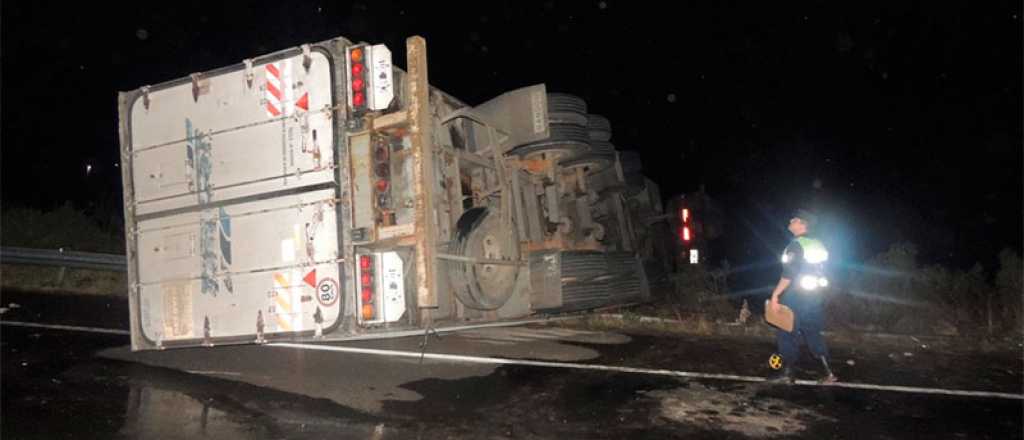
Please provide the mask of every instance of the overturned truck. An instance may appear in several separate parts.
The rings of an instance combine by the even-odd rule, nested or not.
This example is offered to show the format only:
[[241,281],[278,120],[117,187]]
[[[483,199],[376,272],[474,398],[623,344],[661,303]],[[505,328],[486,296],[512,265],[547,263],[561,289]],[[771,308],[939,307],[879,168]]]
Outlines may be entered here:
[[619,160],[608,119],[588,113],[585,101],[571,95],[549,93],[543,84],[512,91],[474,107],[428,85],[426,41],[416,36],[407,40],[407,71],[392,67],[390,50],[382,45],[358,44],[339,38],[246,60],[235,65],[119,94],[121,143],[133,350],[307,339],[345,339],[565,312],[640,301],[649,295],[643,260],[652,258],[642,219],[661,209],[656,186]]

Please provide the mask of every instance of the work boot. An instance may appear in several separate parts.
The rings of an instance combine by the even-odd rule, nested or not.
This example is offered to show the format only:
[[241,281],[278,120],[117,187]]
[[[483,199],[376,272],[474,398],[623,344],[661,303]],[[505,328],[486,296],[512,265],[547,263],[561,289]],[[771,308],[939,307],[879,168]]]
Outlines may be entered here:
[[823,377],[819,379],[819,383],[824,384],[833,384],[838,382],[838,378],[834,375],[825,356],[822,356],[819,358],[824,368],[825,373]]
[[789,384],[794,382],[794,378],[791,370],[788,366],[783,368],[775,371],[768,375],[766,379],[767,382],[776,383],[784,383]]

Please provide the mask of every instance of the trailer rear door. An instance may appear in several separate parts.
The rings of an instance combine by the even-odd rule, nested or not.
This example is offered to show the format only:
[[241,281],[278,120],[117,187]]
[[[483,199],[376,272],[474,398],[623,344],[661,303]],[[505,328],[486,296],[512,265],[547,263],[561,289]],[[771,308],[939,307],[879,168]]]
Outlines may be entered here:
[[290,338],[333,327],[341,319],[344,302],[338,212],[340,170],[335,165],[335,131],[332,56],[325,51],[315,50],[307,54],[294,51],[121,95],[122,145],[131,288],[132,347],[136,350],[168,347],[251,342],[259,339]]

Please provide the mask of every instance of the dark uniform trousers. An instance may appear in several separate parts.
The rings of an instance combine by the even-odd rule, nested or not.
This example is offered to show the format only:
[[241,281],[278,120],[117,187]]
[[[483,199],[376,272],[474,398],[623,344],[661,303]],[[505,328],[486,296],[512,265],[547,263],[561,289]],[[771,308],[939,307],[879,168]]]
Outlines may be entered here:
[[815,358],[825,357],[827,360],[828,350],[821,332],[824,328],[823,303],[820,292],[807,292],[797,288],[789,288],[782,296],[780,302],[791,308],[794,313],[794,327],[792,333],[777,329],[777,347],[785,365],[789,367],[796,365],[800,352],[800,345],[803,340]]

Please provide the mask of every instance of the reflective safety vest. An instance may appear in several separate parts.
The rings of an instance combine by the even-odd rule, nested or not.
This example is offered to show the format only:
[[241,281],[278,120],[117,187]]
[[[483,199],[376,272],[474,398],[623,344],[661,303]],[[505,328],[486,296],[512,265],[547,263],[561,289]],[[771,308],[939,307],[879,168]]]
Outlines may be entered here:
[[[828,260],[829,256],[827,250],[821,241],[813,238],[803,237],[797,237],[795,240],[801,247],[803,251],[803,261],[801,262],[799,274],[795,282],[797,288],[802,291],[807,292],[815,292],[828,288],[829,282],[825,274],[824,265]],[[789,263],[789,255],[784,253],[782,257],[782,263]]]

